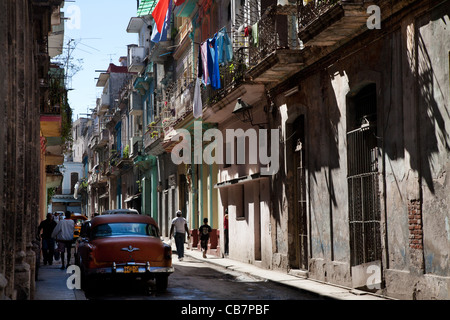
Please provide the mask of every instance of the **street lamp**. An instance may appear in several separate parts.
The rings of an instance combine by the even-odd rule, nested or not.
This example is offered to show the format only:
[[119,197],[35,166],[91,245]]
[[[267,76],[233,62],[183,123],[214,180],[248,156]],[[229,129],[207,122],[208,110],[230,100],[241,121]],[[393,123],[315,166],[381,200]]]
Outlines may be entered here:
[[252,126],[253,126],[257,125],[259,128],[263,128],[262,124],[268,124],[266,123],[260,123],[254,124],[253,121],[253,117],[252,112],[253,106],[248,104],[240,98],[238,98],[234,110],[231,112],[235,115],[236,115],[239,120],[245,123],[250,122]]

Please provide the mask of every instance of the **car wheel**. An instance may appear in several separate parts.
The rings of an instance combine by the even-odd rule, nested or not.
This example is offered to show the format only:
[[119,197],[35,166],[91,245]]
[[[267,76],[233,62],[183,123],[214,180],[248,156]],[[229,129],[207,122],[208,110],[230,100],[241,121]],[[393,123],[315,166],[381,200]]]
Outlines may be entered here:
[[168,276],[166,275],[162,276],[158,276],[155,278],[156,286],[156,290],[159,292],[163,292],[167,290],[168,284]]

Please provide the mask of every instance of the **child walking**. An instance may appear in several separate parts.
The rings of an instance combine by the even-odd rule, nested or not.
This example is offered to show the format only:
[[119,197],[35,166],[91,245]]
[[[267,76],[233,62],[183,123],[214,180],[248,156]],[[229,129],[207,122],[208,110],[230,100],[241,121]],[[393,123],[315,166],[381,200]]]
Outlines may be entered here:
[[208,244],[209,239],[210,235],[209,234],[212,230],[210,226],[208,224],[208,219],[206,218],[203,219],[204,224],[201,227],[200,225],[199,231],[201,243],[201,247],[203,251],[203,258],[207,258],[206,255]]

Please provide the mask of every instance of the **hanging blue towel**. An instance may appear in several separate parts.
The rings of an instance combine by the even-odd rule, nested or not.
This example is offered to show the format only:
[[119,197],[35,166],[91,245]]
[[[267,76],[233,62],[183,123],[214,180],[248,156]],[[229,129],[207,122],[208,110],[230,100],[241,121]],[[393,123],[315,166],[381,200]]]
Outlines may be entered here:
[[208,46],[207,55],[207,60],[208,72],[211,82],[211,86],[214,90],[221,89],[220,78],[219,66],[218,59],[218,52],[216,44],[216,34],[214,37],[207,40],[207,48]]
[[216,40],[216,44],[218,52],[218,63],[221,64],[226,63],[232,60],[233,58],[233,53],[231,41],[228,35],[225,27],[223,27],[217,34]]

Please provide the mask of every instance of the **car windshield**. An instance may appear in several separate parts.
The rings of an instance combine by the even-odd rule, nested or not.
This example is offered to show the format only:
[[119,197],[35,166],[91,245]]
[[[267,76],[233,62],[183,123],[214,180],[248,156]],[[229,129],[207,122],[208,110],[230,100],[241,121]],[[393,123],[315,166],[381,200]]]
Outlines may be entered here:
[[102,237],[121,236],[152,236],[157,237],[158,233],[156,227],[150,224],[140,223],[116,223],[102,224],[97,226],[93,228],[91,235],[94,238]]

